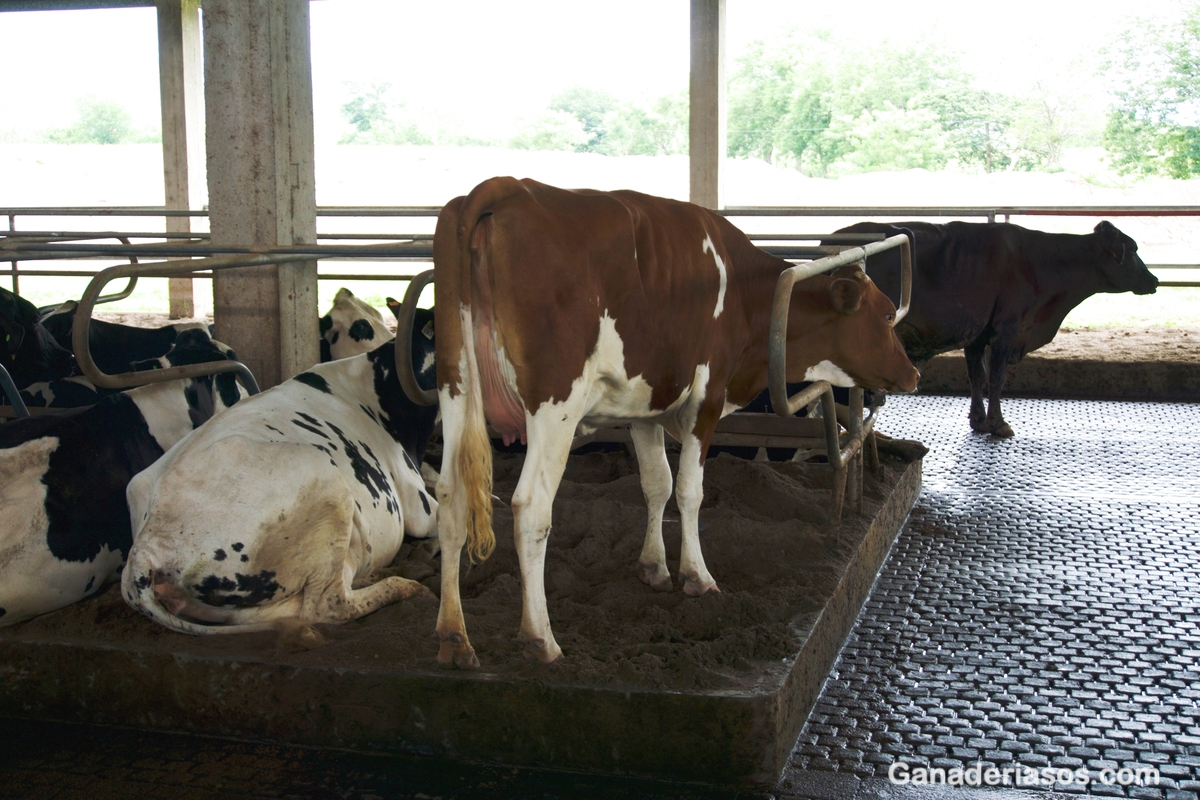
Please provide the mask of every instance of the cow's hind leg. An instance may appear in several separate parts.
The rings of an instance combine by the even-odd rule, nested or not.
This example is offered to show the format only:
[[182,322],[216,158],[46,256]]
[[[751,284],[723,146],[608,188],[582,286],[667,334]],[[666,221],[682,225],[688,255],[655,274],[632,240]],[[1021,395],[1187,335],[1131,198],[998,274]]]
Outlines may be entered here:
[[528,449],[524,465],[512,501],[514,517],[514,537],[522,574],[523,606],[519,638],[525,645],[525,655],[546,663],[556,660],[562,653],[550,627],[544,584],[545,554],[551,527],[552,503],[562,478],[576,426],[582,417],[582,392],[574,392],[563,404],[546,403],[534,414],[527,417]]
[[383,607],[402,600],[420,596],[433,597],[432,592],[419,582],[398,576],[388,577],[358,589],[352,588],[354,569],[347,563],[336,578],[319,594],[311,598],[306,596],[300,617],[318,622],[345,622],[365,616]]
[[438,394],[443,427],[443,449],[442,466],[436,489],[439,506],[437,528],[441,554],[441,596],[436,630],[439,641],[438,663],[443,667],[478,668],[479,662],[467,636],[459,589],[459,573],[461,556],[467,537],[468,514],[466,493],[458,474],[458,453],[466,418],[466,396],[462,394],[452,397],[445,389]]
[[983,399],[984,390],[987,383],[987,374],[984,367],[984,358],[987,347],[986,343],[981,339],[964,347],[971,398],[969,420],[971,429],[978,432],[986,432],[985,421],[986,414]]
[[984,429],[989,433],[999,438],[1011,438],[1014,434],[1012,429],[1005,421],[1002,415],[1000,397],[1005,380],[1008,363],[1012,352],[1011,339],[994,341],[990,349],[988,364],[989,383],[988,388],[988,408],[984,423]]
[[683,435],[676,490],[676,499],[680,512],[682,532],[680,571],[684,578],[684,590],[686,594],[696,596],[712,591],[720,591],[706,567],[701,550],[698,532],[698,516],[703,494],[703,465],[701,459],[706,448],[698,437],[691,433]]
[[647,506],[648,514],[644,544],[636,567],[641,580],[655,589],[670,590],[672,585],[666,561],[662,531],[663,513],[672,489],[671,472],[666,456],[663,427],[653,423],[636,422],[631,425],[631,433],[639,465],[642,487]]

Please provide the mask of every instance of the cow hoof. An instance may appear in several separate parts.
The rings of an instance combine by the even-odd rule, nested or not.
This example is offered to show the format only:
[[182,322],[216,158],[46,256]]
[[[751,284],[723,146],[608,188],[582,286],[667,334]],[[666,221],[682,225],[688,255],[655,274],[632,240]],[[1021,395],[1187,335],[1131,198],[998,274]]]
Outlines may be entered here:
[[685,580],[683,590],[686,595],[696,597],[703,595],[709,592],[719,593],[720,590],[715,581],[710,577],[706,582],[697,580],[690,577]]
[[1014,434],[1012,429],[1006,422],[1002,422],[990,430],[990,433],[997,438],[1011,438]]
[[672,591],[673,585],[669,573],[662,564],[638,561],[637,566],[638,576],[642,582],[659,591]]
[[562,654],[561,650],[555,641],[551,639],[548,644],[544,638],[521,639],[524,643],[524,655],[527,659],[536,660],[545,664],[551,663],[558,659]]
[[444,668],[478,669],[480,665],[478,658],[464,635],[460,633],[453,633],[446,636],[439,636],[440,644],[438,656],[438,664]]
[[991,433],[990,427],[985,418],[976,418],[972,417],[970,420],[970,426],[973,431],[980,433]]

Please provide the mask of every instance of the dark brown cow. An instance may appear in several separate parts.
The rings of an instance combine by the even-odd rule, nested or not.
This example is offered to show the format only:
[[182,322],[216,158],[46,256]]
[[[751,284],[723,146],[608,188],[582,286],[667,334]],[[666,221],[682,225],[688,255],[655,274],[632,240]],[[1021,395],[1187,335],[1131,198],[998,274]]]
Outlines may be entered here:
[[[1014,433],[1001,414],[1000,397],[1007,367],[1020,361],[1024,355],[1052,341],[1068,312],[1095,293],[1153,294],[1159,282],[1138,256],[1136,242],[1105,220],[1087,235],[1045,233],[1006,223],[859,223],[838,232],[908,234],[913,244],[912,304],[909,313],[896,328],[912,361],[919,365],[941,352],[964,348],[971,390],[970,423],[973,430],[1006,439]],[[887,294],[899,297],[900,263],[898,250],[889,250],[867,259],[867,272]],[[985,390],[988,396],[986,414],[983,401]]]
[[[528,180],[495,177],[447,204],[439,217],[434,242],[438,382],[444,439],[438,532],[443,555],[438,659],[443,665],[478,666],[466,633],[459,596],[459,561],[464,544],[472,558],[487,557],[495,543],[491,525],[491,452],[484,418],[508,440],[528,441],[527,457],[512,502],[524,600],[519,634],[529,655],[549,663],[561,654],[550,627],[542,579],[552,505],[577,427],[630,422],[650,518],[638,567],[643,581],[657,588],[671,589],[661,530],[663,510],[672,489],[663,429],[683,443],[676,492],[682,523],[681,575],[686,593],[696,595],[718,589],[703,560],[698,535],[704,455],[719,417],[752,400],[767,384],[767,342],[773,293],[780,273],[790,265],[758,249],[726,219],[695,205],[632,192],[566,191]],[[788,326],[788,380],[831,378],[842,384],[912,392],[919,378],[890,326],[896,308],[859,269],[845,268],[796,284]]]

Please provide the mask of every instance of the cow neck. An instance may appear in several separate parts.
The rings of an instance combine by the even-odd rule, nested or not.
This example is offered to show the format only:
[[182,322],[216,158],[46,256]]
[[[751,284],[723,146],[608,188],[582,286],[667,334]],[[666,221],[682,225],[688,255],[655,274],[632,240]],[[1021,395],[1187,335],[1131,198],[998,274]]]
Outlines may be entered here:
[[395,374],[394,339],[367,353],[315,366],[308,372],[324,377],[328,393],[358,409],[368,416],[404,448],[412,459],[419,463],[423,458],[437,412],[437,406],[418,406],[407,398]]
[[[730,249],[738,268],[734,275],[748,330],[747,341],[727,390],[727,401],[740,406],[748,404],[768,386],[768,345],[774,296],[780,273],[794,265],[766,253],[747,242],[742,247],[736,243]],[[817,275],[799,282],[794,287],[788,321],[788,381],[795,381],[810,367],[828,358],[828,349],[815,334],[828,320],[833,313],[829,300],[828,288],[832,280],[828,275]]]
[[133,401],[142,415],[152,435],[165,451],[187,434],[227,407],[223,392],[212,392],[212,378],[201,378],[152,384],[132,389],[124,393]]

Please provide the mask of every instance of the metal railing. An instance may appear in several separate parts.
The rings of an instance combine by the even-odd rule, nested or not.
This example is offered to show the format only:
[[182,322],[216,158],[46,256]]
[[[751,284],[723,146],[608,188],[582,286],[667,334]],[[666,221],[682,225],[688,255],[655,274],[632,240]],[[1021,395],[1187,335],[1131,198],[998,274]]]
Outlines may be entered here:
[[[1005,222],[1015,216],[1106,217],[1200,217],[1200,206],[1026,206],[900,206],[886,207],[832,206],[816,207],[727,207],[716,212],[728,217],[796,217],[981,218],[993,223],[1002,216]],[[152,206],[102,207],[0,207],[0,216],[8,217],[9,231],[0,231],[0,261],[11,262],[10,270],[0,270],[0,276],[12,276],[15,291],[19,293],[19,276],[88,277],[96,273],[83,270],[19,270],[20,261],[51,260],[53,256],[14,258],[17,239],[27,240],[42,235],[47,245],[55,241],[79,241],[123,235],[128,238],[187,239],[196,247],[209,238],[209,233],[133,233],[70,231],[17,231],[17,217],[207,217],[207,210],[175,210]],[[430,233],[330,233],[318,233],[317,241],[360,240],[406,242],[410,245],[402,256],[377,256],[380,261],[430,261],[432,248],[421,247],[433,238]],[[317,209],[317,218],[433,218],[441,211],[438,206],[322,206]],[[808,259],[831,253],[829,247],[767,245],[762,248],[783,258]],[[366,281],[371,280],[408,280],[412,274],[318,272],[318,280]],[[786,241],[799,242],[824,240],[823,244],[835,243],[829,235],[801,234],[750,234],[752,241]],[[1200,270],[1200,264],[1151,264],[1146,265],[1152,270]],[[1159,280],[1162,288],[1200,287],[1200,280]],[[183,250],[136,251],[138,255],[185,255]],[[342,260],[334,249],[312,254],[323,260]],[[87,258],[106,258],[114,253],[97,248]],[[840,243],[860,243],[864,239],[841,239]],[[214,249],[204,255],[230,252]],[[212,275],[202,273],[191,277],[208,278]],[[78,249],[81,256],[90,248]]]

